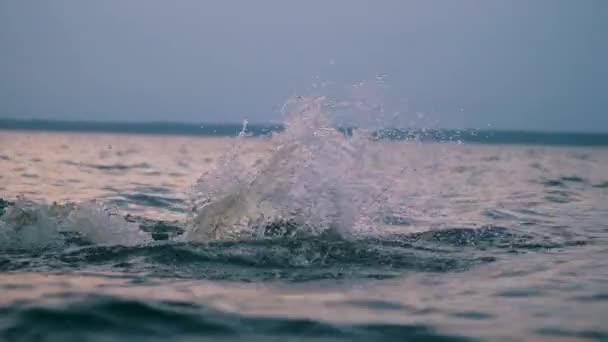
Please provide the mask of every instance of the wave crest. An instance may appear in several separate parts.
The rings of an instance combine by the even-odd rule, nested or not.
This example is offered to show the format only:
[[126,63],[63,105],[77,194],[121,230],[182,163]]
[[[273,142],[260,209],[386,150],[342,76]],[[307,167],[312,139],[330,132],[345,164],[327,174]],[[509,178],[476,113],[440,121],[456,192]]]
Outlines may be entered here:
[[44,248],[64,245],[68,239],[79,239],[81,243],[121,245],[134,245],[146,243],[151,240],[148,234],[140,230],[138,225],[127,221],[120,216],[111,213],[109,209],[94,201],[77,204],[72,203],[62,205],[54,203],[50,205],[32,202],[20,197],[13,205],[7,207],[4,213],[0,218],[0,249],[21,249]]

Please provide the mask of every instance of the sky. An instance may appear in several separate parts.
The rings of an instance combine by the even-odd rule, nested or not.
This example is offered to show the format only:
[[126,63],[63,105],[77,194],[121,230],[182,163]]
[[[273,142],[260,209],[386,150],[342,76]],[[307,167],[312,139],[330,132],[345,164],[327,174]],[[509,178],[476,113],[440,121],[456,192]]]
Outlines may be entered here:
[[608,131],[608,0],[415,0],[255,0],[58,0],[52,1],[0,0],[0,118],[33,118],[75,120],[221,122],[239,122],[245,118],[257,123],[280,119],[279,109],[290,96],[321,92],[313,86],[325,82],[346,86],[383,75],[388,86],[387,100],[405,121],[445,128],[485,128],[563,131]]

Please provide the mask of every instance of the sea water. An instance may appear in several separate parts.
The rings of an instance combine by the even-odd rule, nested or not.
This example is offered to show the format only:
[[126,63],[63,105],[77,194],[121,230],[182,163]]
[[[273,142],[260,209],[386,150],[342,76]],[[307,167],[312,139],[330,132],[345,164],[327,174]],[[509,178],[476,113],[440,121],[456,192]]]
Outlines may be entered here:
[[[430,142],[419,139],[382,139],[373,121],[350,133],[335,129],[335,114],[342,105],[322,97],[297,98],[287,104],[284,129],[263,137],[251,137],[246,122],[233,137],[25,131],[0,131],[0,294],[0,339],[9,341],[222,340],[365,340],[394,341],[529,340],[608,340],[608,151],[605,147],[525,145],[517,142],[498,144],[464,143],[458,139]],[[369,112],[375,110],[361,101],[347,106]]]

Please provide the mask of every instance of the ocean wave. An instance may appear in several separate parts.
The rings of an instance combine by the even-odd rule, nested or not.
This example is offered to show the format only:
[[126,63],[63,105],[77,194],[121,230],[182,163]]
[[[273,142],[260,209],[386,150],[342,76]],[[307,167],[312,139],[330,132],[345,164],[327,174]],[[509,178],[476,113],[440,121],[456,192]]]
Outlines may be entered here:
[[140,230],[138,225],[127,221],[120,216],[112,213],[102,205],[94,201],[85,203],[60,205],[55,203],[50,205],[29,201],[20,197],[14,204],[6,206],[0,220],[0,249],[27,249],[46,248],[56,246],[64,246],[69,237],[76,236],[87,243],[100,244],[138,245],[151,240],[148,234]]
[[25,272],[34,271],[55,272],[94,269],[105,272],[141,273],[162,277],[176,277],[246,281],[275,280],[303,281],[344,278],[391,278],[409,271],[428,272],[459,272],[481,264],[493,262],[504,256],[549,249],[581,246],[593,242],[579,239],[565,239],[557,235],[548,236],[497,226],[486,226],[474,228],[456,227],[405,234],[381,234],[370,236],[344,236],[327,230],[314,234],[302,234],[292,222],[277,222],[267,225],[263,234],[225,240],[189,241],[185,239],[188,227],[178,221],[158,221],[130,215],[123,217],[110,213],[101,206],[90,204],[61,206],[57,205],[47,206],[30,202],[19,202],[9,206],[0,220],[0,248],[5,254],[0,259],[0,271]]
[[405,325],[382,323],[352,324],[339,324],[303,318],[273,317],[240,315],[196,304],[172,301],[142,301],[110,296],[68,294],[61,305],[43,305],[26,303],[0,308],[0,338],[8,340],[31,341],[53,341],[69,339],[75,339],[91,341],[126,340],[143,337],[147,340],[163,340],[170,339],[174,341],[209,340],[259,340],[294,341],[298,340],[365,341],[377,340],[386,341],[420,341],[424,340],[443,341],[468,341],[466,338],[439,333],[430,327],[423,325]]

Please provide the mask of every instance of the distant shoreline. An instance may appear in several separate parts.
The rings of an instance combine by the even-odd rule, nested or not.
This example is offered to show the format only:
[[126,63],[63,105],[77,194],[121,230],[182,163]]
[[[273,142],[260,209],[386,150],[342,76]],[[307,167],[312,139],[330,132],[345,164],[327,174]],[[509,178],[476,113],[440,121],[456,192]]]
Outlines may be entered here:
[[[486,144],[526,145],[588,146],[608,146],[608,133],[556,132],[543,132],[508,130],[463,130],[445,129],[423,130],[388,129],[376,132],[378,138],[390,140],[402,140],[406,139],[427,142],[456,142]],[[205,124],[162,122],[139,123],[135,122],[115,122],[69,121],[33,119],[29,120],[13,119],[0,119],[0,131],[36,131],[59,132],[102,133],[198,136],[236,136],[242,129],[242,123],[209,123]],[[263,136],[283,130],[284,126],[280,124],[254,124],[247,125],[247,133],[252,136]],[[348,134],[352,132],[353,128],[341,128],[340,130]]]

